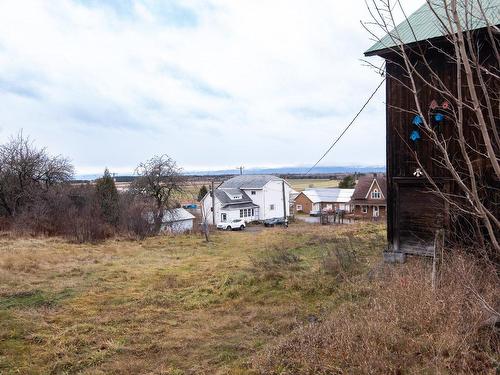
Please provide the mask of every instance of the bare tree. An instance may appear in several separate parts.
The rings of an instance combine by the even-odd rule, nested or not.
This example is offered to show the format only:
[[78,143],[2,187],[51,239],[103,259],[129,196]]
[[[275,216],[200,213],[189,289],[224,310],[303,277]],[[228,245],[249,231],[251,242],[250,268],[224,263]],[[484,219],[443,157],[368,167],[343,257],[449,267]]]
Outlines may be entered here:
[[[500,47],[499,28],[493,24],[485,10],[487,0],[427,0],[427,6],[439,23],[444,37],[444,42],[431,39],[420,41],[399,0],[372,0],[368,5],[372,18],[365,26],[372,36],[388,50],[386,61],[399,74],[393,75],[386,70],[387,78],[395,80],[413,96],[413,105],[407,108],[397,108],[400,112],[410,113],[421,120],[422,142],[430,142],[433,146],[433,155],[420,155],[409,141],[407,144],[418,166],[432,187],[432,192],[442,198],[450,206],[450,216],[456,226],[468,227],[462,233],[473,234],[471,239],[498,254],[500,250],[499,240],[500,222],[498,215],[498,184],[500,177],[499,155],[500,147],[499,129],[500,93]],[[424,95],[430,91],[444,104],[439,109],[450,130],[443,131],[436,124],[436,111],[428,106],[428,98]],[[414,39],[409,41],[399,34],[395,21],[395,10],[403,14]],[[430,170],[436,167],[441,168],[453,183],[453,189],[449,190],[435,180],[436,175]],[[452,79],[443,79],[442,66],[437,66],[431,58],[440,54],[453,73]],[[381,32],[390,38],[377,37]],[[475,30],[477,25],[481,25],[481,30]],[[432,166],[427,162],[432,158]]]
[[185,178],[182,174],[182,169],[178,167],[175,161],[167,155],[155,156],[147,161],[139,164],[135,171],[137,177],[131,185],[131,190],[136,193],[148,197],[154,201],[154,212],[152,212],[153,218],[154,232],[158,233],[161,229],[166,211],[175,208],[178,204],[177,200],[183,189]]
[[73,175],[73,168],[68,159],[61,156],[50,156],[44,148],[36,148],[31,140],[20,132],[17,136],[11,138],[6,144],[0,145],[0,205],[1,211],[4,215],[12,217],[16,215],[22,207],[31,201],[41,192],[46,191],[52,186],[56,184],[69,181]]

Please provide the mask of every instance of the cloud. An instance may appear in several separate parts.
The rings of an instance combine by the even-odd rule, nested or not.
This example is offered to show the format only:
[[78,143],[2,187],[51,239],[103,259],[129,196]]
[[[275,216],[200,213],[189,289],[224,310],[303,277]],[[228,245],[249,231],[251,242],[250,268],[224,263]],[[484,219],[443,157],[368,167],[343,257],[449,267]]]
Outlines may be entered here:
[[28,85],[24,84],[19,80],[8,80],[0,78],[0,93],[5,93],[17,95],[22,97],[35,99],[40,97],[40,95],[36,89]]
[[[131,170],[141,161],[155,154],[168,153],[187,169],[228,166],[311,165],[349,121],[381,79],[360,61],[372,41],[358,21],[369,18],[362,1],[236,0],[54,0],[49,2],[4,0],[0,4],[0,110],[1,142],[21,128],[54,153],[68,155],[79,170],[100,172],[105,165],[118,170]],[[322,165],[383,164],[385,159],[384,121],[384,96],[381,90]],[[420,1],[410,0],[409,11],[413,11]]]

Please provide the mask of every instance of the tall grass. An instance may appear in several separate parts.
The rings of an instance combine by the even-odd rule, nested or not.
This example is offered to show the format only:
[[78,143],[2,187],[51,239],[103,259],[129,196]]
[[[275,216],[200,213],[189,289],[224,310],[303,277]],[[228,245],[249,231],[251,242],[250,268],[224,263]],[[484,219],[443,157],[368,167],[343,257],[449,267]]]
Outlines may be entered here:
[[305,325],[266,348],[255,357],[254,368],[260,374],[333,374],[337,373],[382,374],[425,373],[447,374],[468,373],[494,373],[500,371],[500,340],[498,328],[492,325],[492,310],[500,311],[500,284],[494,268],[489,267],[462,253],[455,253],[447,257],[441,269],[439,288],[432,290],[429,264],[423,261],[414,261],[396,268],[386,266],[370,286],[368,296],[363,303],[344,304],[330,313],[319,323]]

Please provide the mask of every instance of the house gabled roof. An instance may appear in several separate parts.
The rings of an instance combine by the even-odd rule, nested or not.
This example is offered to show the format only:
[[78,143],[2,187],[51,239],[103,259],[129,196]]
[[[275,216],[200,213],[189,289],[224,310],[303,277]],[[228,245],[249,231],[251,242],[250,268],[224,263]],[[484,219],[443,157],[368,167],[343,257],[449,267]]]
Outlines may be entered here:
[[[365,201],[369,200],[368,195],[373,184],[375,179],[380,189],[383,197],[387,197],[387,190],[386,177],[382,175],[377,174],[376,176],[369,174],[371,175],[365,175],[360,177],[355,187],[351,202],[356,201]],[[382,201],[386,201],[383,198]],[[380,199],[376,201],[381,201]]]
[[312,189],[307,189],[302,192],[312,203],[328,202],[331,203],[345,203],[349,202],[354,191],[354,189],[328,188],[318,189],[314,189],[310,188]]
[[[250,197],[243,191],[238,189],[230,189],[230,192],[227,192],[223,189],[218,189],[215,189],[215,194],[216,198],[220,201],[222,206],[224,207],[232,205],[240,204],[245,203],[252,203],[252,201]],[[236,190],[237,194],[241,194],[242,198],[240,199],[231,199],[228,194],[234,194],[235,192]]]
[[281,181],[282,179],[278,177],[271,175],[241,175],[229,179],[222,183],[219,187],[219,189],[226,189],[230,188],[243,189],[263,189],[265,185],[271,181]]
[[[393,30],[379,41],[370,47],[365,53],[366,56],[378,55],[387,51],[401,44],[405,45],[445,36],[447,33],[443,26],[443,22],[450,28],[447,21],[446,10],[442,4],[433,4],[431,9],[427,2],[402,22]],[[467,13],[462,2],[458,2],[457,7],[461,21],[462,26],[465,30],[474,30],[486,27],[489,25],[496,25],[500,24],[500,0],[481,0],[481,9],[476,1],[472,1],[468,2],[468,11]],[[469,15],[466,23],[465,16],[469,12]]]
[[381,193],[383,199],[385,199],[385,195],[381,188],[377,179],[375,177],[372,182],[372,183],[367,191],[365,198],[365,199],[369,199],[369,195],[373,188],[376,186],[378,191]]

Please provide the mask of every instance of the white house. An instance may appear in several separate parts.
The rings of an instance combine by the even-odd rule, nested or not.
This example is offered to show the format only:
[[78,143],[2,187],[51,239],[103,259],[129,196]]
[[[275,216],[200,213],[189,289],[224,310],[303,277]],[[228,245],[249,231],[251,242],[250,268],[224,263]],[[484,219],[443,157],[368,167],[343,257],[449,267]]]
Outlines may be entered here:
[[196,217],[183,208],[175,208],[165,212],[161,229],[163,232],[170,233],[175,233],[173,234],[188,232],[193,229],[193,220]]
[[[288,183],[283,179],[270,175],[241,175],[229,179],[218,186],[215,190],[215,225],[221,222],[229,221],[242,218],[245,222],[260,221],[284,216],[286,211],[286,216],[290,216],[290,193],[292,189]],[[208,224],[213,224],[212,207],[212,197],[209,192],[202,200],[203,210],[207,218]]]

